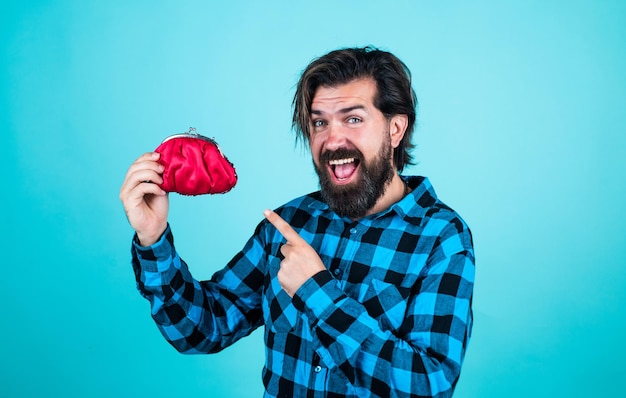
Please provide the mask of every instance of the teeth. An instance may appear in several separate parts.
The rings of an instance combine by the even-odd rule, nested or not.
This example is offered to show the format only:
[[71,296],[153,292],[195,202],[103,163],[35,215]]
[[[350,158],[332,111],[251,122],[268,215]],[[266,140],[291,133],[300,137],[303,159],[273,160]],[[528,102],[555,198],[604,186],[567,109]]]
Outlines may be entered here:
[[353,158],[347,158],[345,159],[331,160],[329,161],[329,165],[333,166],[350,163],[354,162],[355,159]]

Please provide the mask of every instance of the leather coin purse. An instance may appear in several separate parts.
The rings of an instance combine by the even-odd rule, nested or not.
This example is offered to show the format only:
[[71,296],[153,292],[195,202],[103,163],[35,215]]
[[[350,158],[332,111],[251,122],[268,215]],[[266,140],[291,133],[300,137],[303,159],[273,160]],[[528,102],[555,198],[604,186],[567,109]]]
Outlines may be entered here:
[[167,137],[154,151],[161,154],[159,161],[164,167],[162,189],[167,192],[176,192],[183,195],[196,195],[226,193],[234,187],[237,181],[237,176],[234,166],[226,157],[215,140],[196,133],[196,129],[192,127],[187,133],[178,134]]

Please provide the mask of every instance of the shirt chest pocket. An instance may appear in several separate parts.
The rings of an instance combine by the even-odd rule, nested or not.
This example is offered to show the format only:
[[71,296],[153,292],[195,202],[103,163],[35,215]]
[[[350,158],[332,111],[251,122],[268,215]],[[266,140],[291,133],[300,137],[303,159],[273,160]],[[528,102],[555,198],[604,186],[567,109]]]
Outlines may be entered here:
[[378,280],[372,280],[360,301],[366,308],[369,315],[377,319],[384,330],[398,331],[404,320],[406,315],[408,297],[411,289],[399,287],[395,285]]

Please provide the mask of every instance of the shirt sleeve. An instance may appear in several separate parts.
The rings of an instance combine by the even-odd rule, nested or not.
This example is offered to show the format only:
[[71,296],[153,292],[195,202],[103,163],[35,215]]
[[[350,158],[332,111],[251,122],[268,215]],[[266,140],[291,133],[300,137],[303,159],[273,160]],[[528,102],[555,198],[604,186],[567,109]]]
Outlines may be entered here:
[[[440,234],[418,281],[410,292],[403,324],[394,331],[370,315],[364,305],[344,293],[328,271],[322,271],[309,280],[295,293],[294,305],[308,315],[310,326],[320,343],[318,353],[327,366],[339,368],[358,391],[369,391],[377,396],[424,397],[450,397],[459,377],[462,362],[472,326],[471,304],[474,278],[474,256],[470,232],[462,222],[451,223]],[[397,289],[380,287],[378,299],[383,307],[392,312]]]
[[152,317],[166,340],[180,352],[188,354],[217,352],[250,333],[262,324],[260,297],[263,281],[262,265],[263,259],[263,250],[257,240],[250,238],[243,250],[234,257],[225,268],[218,272],[208,281],[198,281],[193,278],[187,266],[175,250],[172,233],[169,224],[161,239],[150,247],[141,247],[135,238],[132,245],[132,263],[136,278],[138,290],[150,303]]

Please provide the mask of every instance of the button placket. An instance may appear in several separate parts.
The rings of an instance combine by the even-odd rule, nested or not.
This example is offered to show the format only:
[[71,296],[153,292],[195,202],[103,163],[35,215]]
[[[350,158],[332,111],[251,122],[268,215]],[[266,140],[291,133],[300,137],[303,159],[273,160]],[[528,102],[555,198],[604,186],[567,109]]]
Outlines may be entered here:
[[[341,249],[341,258],[353,258],[355,250],[358,250],[358,246],[359,236],[363,231],[362,225],[357,222],[343,224],[345,225],[341,237],[341,241],[340,245]],[[342,261],[337,261],[334,267],[330,270],[334,278],[339,281],[340,286],[343,290],[347,281],[343,278],[349,274],[349,265]],[[338,255],[340,254],[338,250]]]
[[322,370],[323,369],[321,365],[320,364],[320,356],[316,353],[318,352],[314,352],[312,362],[313,367],[313,371],[316,373],[320,373]]

